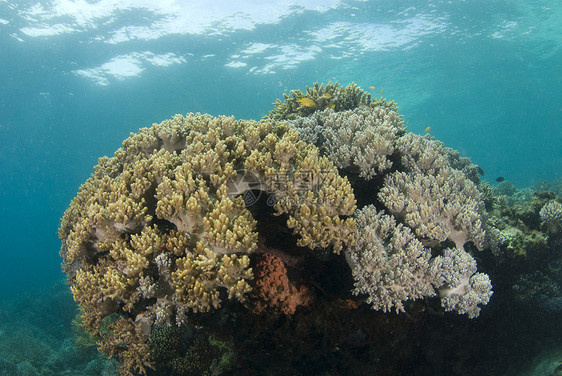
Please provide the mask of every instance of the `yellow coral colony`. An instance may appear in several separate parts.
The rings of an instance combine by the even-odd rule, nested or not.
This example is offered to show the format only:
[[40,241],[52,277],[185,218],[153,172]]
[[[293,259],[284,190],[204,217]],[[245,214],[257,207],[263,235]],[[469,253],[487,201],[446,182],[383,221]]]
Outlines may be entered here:
[[[206,312],[219,306],[224,298],[243,301],[250,288],[248,281],[253,278],[248,255],[256,249],[258,238],[255,221],[241,196],[248,189],[259,189],[269,195],[277,215],[286,214],[288,227],[293,229],[300,245],[310,248],[331,248],[335,253],[355,241],[355,223],[353,218],[343,218],[355,212],[355,200],[350,184],[325,157],[320,156],[317,148],[300,140],[297,132],[278,120],[244,121],[228,117],[189,114],[185,117],[179,115],[130,136],[112,158],[102,158],[63,216],[59,235],[62,241],[61,254],[74,298],[82,307],[82,322],[91,334],[101,337],[100,350],[122,360],[121,374],[146,373],[146,367],[152,366],[148,341],[152,324],[183,324],[190,312]],[[111,324],[103,324],[112,316]]]

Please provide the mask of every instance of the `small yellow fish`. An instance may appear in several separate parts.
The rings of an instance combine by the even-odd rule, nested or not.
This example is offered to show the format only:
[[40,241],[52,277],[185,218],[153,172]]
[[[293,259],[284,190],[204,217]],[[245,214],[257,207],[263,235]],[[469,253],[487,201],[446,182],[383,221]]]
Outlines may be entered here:
[[330,104],[325,107],[328,109],[335,109],[335,104],[333,103]]
[[427,133],[431,131],[431,127],[429,126],[424,129],[424,133]]
[[374,86],[369,86],[368,89],[370,90],[374,90],[377,88]]
[[316,107],[316,103],[312,99],[308,98],[302,98],[297,100],[303,106],[311,108]]
[[382,89],[380,93],[381,97],[382,96],[384,89]]
[[327,93],[324,93],[322,96],[322,98],[326,99],[330,99],[332,97],[331,94]]

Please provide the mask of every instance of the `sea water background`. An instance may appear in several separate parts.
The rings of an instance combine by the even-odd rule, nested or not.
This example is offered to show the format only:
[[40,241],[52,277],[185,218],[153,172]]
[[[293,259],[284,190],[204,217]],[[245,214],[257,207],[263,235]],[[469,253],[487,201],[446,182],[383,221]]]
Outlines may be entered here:
[[58,220],[101,155],[112,155],[129,133],[180,113],[201,112],[259,119],[272,108],[271,103],[285,92],[318,82],[338,81],[344,85],[354,81],[362,87],[377,86],[376,93],[397,101],[411,132],[422,133],[429,125],[432,135],[482,167],[491,183],[500,175],[520,187],[562,177],[562,1],[358,1],[348,0],[252,1],[80,1],[76,0],[0,2],[0,298],[47,287],[65,278],[60,271]]

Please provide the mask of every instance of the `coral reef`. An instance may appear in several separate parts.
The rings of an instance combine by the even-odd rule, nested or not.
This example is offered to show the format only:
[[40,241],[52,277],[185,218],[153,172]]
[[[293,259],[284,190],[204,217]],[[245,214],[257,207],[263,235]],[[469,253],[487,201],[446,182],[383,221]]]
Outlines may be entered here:
[[[0,311],[0,376],[21,376],[25,375],[36,376],[68,375],[83,376],[117,376],[118,361],[105,359],[95,348],[95,340],[88,335],[76,320],[76,305],[65,283],[58,282],[53,285],[44,285],[31,292],[10,296],[5,296]],[[87,340],[87,344],[81,342],[81,339]]]
[[[337,253],[355,240],[355,222],[350,216],[355,209],[355,199],[349,183],[339,175],[334,166],[311,145],[298,140],[298,133],[285,124],[270,120],[256,121],[238,121],[233,118],[191,114],[186,117],[178,116],[131,135],[112,158],[101,158],[92,176],[82,187],[63,217],[59,234],[62,242],[61,254],[75,300],[81,305],[83,325],[93,334],[101,337],[100,350],[122,360],[121,374],[128,375],[135,370],[143,374],[152,365],[148,341],[153,324],[185,324],[189,312],[207,312],[220,306],[223,299],[245,300],[253,276],[249,256],[257,247],[256,224],[242,196],[246,191],[259,190],[268,195],[276,214],[286,216],[286,224],[298,237],[298,245],[312,249],[331,249]],[[102,323],[110,315],[116,315],[109,324]]]
[[[314,334],[314,316],[322,309],[340,315],[368,303],[375,310],[404,312],[407,302],[439,295],[443,309],[476,318],[492,294],[489,276],[477,272],[476,261],[470,253],[485,247],[484,207],[475,164],[434,139],[407,133],[395,103],[372,97],[354,84],[344,87],[331,83],[325,86],[316,83],[303,94],[299,89],[277,101],[269,117],[258,122],[197,114],[179,115],[130,136],[112,158],[101,157],[91,177],[83,184],[61,220],[59,234],[62,244],[60,253],[74,299],[80,305],[82,325],[98,340],[99,350],[121,360],[120,375],[162,373],[192,375],[232,367],[238,337],[228,336],[213,326],[255,322],[257,316],[266,322],[300,317],[306,330]],[[203,357],[204,352],[216,354],[213,359]],[[360,333],[348,341],[362,341]]]
[[513,289],[516,299],[522,302],[529,302],[530,304],[537,305],[548,311],[558,312],[562,312],[562,287],[560,281],[562,281],[562,259],[550,260],[547,266],[524,273],[518,276],[513,285]]
[[482,249],[485,233],[482,227],[481,217],[484,210],[484,205],[475,183],[462,172],[451,167],[448,156],[442,144],[428,137],[422,137],[409,133],[397,140],[403,170],[393,172],[385,177],[385,183],[379,193],[379,198],[392,214],[405,221],[426,244],[434,245],[447,239],[453,241],[457,248],[463,248],[465,242],[471,241],[477,248]]
[[487,232],[486,237],[486,247],[490,248],[496,256],[512,258],[539,259],[551,253],[551,248],[555,247],[562,239],[556,219],[556,208],[561,199],[553,192],[528,189],[517,190],[511,183],[504,181],[493,190],[493,194],[486,204],[488,211],[486,223]]
[[212,335],[207,335],[188,326],[181,326],[155,325],[152,330],[149,344],[152,350],[153,357],[158,364],[158,374],[170,374],[178,376],[205,375],[219,375],[231,365],[234,356],[231,344],[220,340]]
[[96,343],[99,338],[92,336],[87,331],[82,324],[82,314],[79,310],[71,323],[72,329],[74,333],[74,339],[75,345],[79,348],[86,349],[90,347],[95,347]]
[[485,273],[477,273],[476,261],[466,251],[456,248],[455,249],[448,248],[443,253],[432,260],[431,270],[434,280],[433,285],[439,286],[439,294],[442,306],[448,311],[454,310],[461,314],[466,314],[470,318],[478,317],[481,309],[478,305],[486,305],[492,295],[491,284],[490,278]]
[[562,262],[560,223],[561,214],[560,207],[562,200],[557,193],[561,185],[560,181],[550,183],[542,182],[531,188],[518,189],[507,180],[497,185],[489,197],[487,205],[488,210],[486,244],[493,254],[496,265],[502,272],[510,291],[514,296],[514,300],[524,305],[555,312],[562,312],[562,289],[559,285]]
[[404,311],[403,301],[412,300],[435,295],[429,268],[429,261],[431,254],[415,236],[408,227],[397,223],[392,217],[381,212],[377,212],[374,206],[370,205],[356,212],[359,236],[357,243],[346,251],[346,258],[351,268],[355,283],[354,294],[368,294],[367,303],[371,304],[373,309],[381,309],[385,312],[389,311],[394,307],[397,312]]

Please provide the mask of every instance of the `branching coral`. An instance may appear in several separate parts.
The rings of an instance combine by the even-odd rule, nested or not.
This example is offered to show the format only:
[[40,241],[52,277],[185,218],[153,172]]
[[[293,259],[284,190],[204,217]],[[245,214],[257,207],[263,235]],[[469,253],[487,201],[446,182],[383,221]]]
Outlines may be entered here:
[[399,150],[400,160],[402,166],[402,170],[404,171],[434,175],[438,173],[441,169],[448,168],[449,164],[445,149],[442,143],[434,140],[427,136],[423,137],[412,133],[406,133],[397,142],[396,148]]
[[[393,307],[398,311],[403,311],[403,301],[434,295],[434,290],[447,282],[438,282],[428,269],[432,254],[445,252],[447,241],[453,242],[460,252],[464,252],[465,243],[470,242],[479,249],[483,248],[485,236],[483,220],[484,205],[477,188],[478,168],[457,152],[428,136],[423,137],[407,132],[394,104],[381,100],[370,101],[370,96],[362,95],[357,87],[342,89],[329,83],[324,89],[321,85],[307,89],[306,97],[320,104],[322,99],[331,99],[336,91],[338,100],[347,97],[345,106],[314,106],[310,108],[294,107],[304,95],[299,91],[291,92],[292,97],[285,96],[285,102],[278,101],[270,116],[290,118],[291,125],[301,133],[301,138],[317,145],[322,153],[345,174],[353,177],[353,185],[361,189],[363,204],[384,208],[388,214],[376,214],[373,208],[367,207],[356,213],[359,223],[357,244],[345,252],[356,282],[355,294],[366,294],[373,308],[387,310]],[[475,317],[476,308],[457,308],[466,304],[449,300],[444,306]],[[486,303],[486,291],[480,291],[482,298],[476,305]]]
[[388,175],[385,180],[385,185],[379,193],[379,197],[392,214],[412,228],[419,237],[429,245],[435,245],[448,239],[454,242],[458,248],[463,248],[466,241],[472,241],[478,248],[482,248],[484,240],[484,234],[480,217],[480,202],[476,186],[461,173],[452,169],[441,169],[437,175],[427,175],[418,173],[412,174],[397,172]]
[[[400,224],[392,232],[397,233],[405,232],[401,226],[407,226],[421,243],[417,248],[422,255],[385,266],[387,279],[373,286],[400,286],[401,296],[396,295],[390,300],[378,290],[374,299],[371,290],[365,290],[362,272],[356,279],[359,287],[356,292],[370,293],[370,300],[377,302],[372,307],[395,305],[397,310],[402,309],[402,300],[434,295],[433,288],[437,289],[442,299],[442,305],[447,311],[454,310],[471,318],[477,317],[480,311],[479,305],[487,304],[491,295],[491,285],[487,275],[480,273],[476,274],[476,262],[464,249],[465,243],[470,242],[479,249],[483,249],[485,237],[482,214],[484,206],[475,183],[462,172],[452,167],[451,163],[463,164],[465,172],[475,170],[465,161],[459,162],[458,156],[447,152],[441,144],[431,139],[410,134],[406,134],[396,140],[396,148],[400,161],[399,169],[386,175],[377,196],[378,200]],[[417,280],[411,285],[422,290],[411,292],[403,286],[404,278],[417,270]],[[411,260],[427,262],[432,256],[432,250],[444,253],[432,259],[430,270],[426,269],[427,264],[412,266]],[[453,242],[456,246],[454,255],[450,249],[443,250],[445,240]],[[366,263],[381,271],[381,266],[377,261],[370,260]],[[383,260],[393,260],[404,256],[392,253],[392,258],[387,257]],[[390,238],[389,234],[383,232],[378,235],[382,239]],[[370,217],[377,223],[381,219],[371,213]],[[448,268],[438,268],[445,263]],[[385,252],[393,251],[386,246]],[[371,249],[371,242],[365,249]],[[352,271],[355,265],[351,261]]]
[[403,300],[413,300],[434,295],[431,276],[429,272],[429,260],[432,253],[417,239],[409,228],[396,222],[392,217],[381,212],[377,213],[375,207],[370,205],[356,212],[359,237],[356,244],[347,250],[345,255],[355,280],[354,295],[367,294],[367,302],[371,304],[372,308],[386,312],[394,308],[397,312],[404,311]]
[[471,318],[478,317],[480,310],[479,305],[487,304],[492,294],[490,281],[487,275],[476,272],[476,262],[466,251],[459,249],[446,249],[443,254],[432,258],[431,248],[424,246],[416,237],[408,227],[397,223],[392,217],[377,210],[371,205],[356,212],[359,237],[359,241],[345,252],[355,280],[354,295],[368,295],[366,300],[374,309],[386,312],[394,308],[397,312],[404,311],[404,301],[434,296],[437,290],[446,311],[454,310]]
[[327,109],[331,109],[337,112],[348,110],[352,110],[362,105],[371,105],[375,107],[387,107],[391,109],[396,109],[396,103],[392,101],[387,101],[382,98],[376,98],[372,101],[370,93],[364,91],[354,83],[350,84],[345,87],[340,86],[338,82],[334,83],[330,82],[325,86],[316,82],[311,87],[307,87],[305,94],[300,90],[292,90],[289,95],[283,94],[283,100],[278,99],[273,103],[275,107],[268,116],[274,119],[294,119],[298,117],[305,117],[310,115],[316,111],[322,111]]
[[135,376],[135,371],[146,376],[146,367],[153,368],[149,346],[146,342],[146,333],[143,332],[142,325],[133,323],[128,318],[120,317],[115,321],[108,325],[106,330],[103,334],[104,341],[98,342],[100,352],[108,353],[110,357],[118,356],[122,362],[119,371],[122,375],[129,376]]
[[[299,245],[314,249],[331,249],[337,253],[355,240],[355,221],[349,217],[355,209],[355,199],[348,181],[339,175],[336,168],[311,145],[299,140],[298,133],[285,124],[273,120],[253,121],[238,121],[233,118],[190,114],[185,117],[179,115],[130,136],[112,158],[103,158],[64,215],[59,233],[62,243],[61,254],[75,300],[82,306],[84,326],[93,334],[101,336],[100,349],[123,360],[123,375],[135,369],[142,373],[151,363],[147,342],[152,324],[186,323],[188,312],[205,312],[219,307],[223,299],[244,301],[251,288],[248,281],[253,278],[249,256],[257,247],[256,223],[241,195],[255,188],[269,195],[276,215],[286,215],[287,225],[297,236]],[[109,334],[102,331],[102,320],[112,314],[120,315]]]
[[[259,245],[278,240],[291,250],[285,254],[322,264],[329,258],[329,269],[342,264],[339,254],[343,251],[355,281],[354,295],[365,295],[373,309],[405,311],[405,301],[440,295],[443,307],[475,318],[492,293],[488,276],[476,272],[476,261],[462,248],[470,241],[480,250],[485,237],[482,225],[483,204],[477,189],[477,167],[436,140],[407,133],[395,103],[372,97],[354,84],[343,87],[334,82],[324,86],[316,83],[303,94],[299,89],[277,101],[269,116],[259,122],[197,114],[179,115],[130,136],[112,158],[102,158],[63,216],[59,233],[63,263],[74,298],[81,306],[83,326],[100,339],[99,349],[122,360],[121,374],[146,373],[146,369],[155,366],[162,354],[153,356],[150,344],[166,342],[152,336],[153,329],[175,325],[184,328],[194,319],[223,306],[226,299],[255,308],[249,313],[294,313],[297,306],[312,304],[310,289],[294,283],[279,255],[254,253]],[[263,233],[270,223],[283,231],[277,236]],[[188,355],[174,363],[179,369],[188,370]],[[341,291],[322,298],[342,301]],[[356,212],[356,194],[364,208]],[[321,270],[310,274],[320,281]]]
[[491,283],[488,275],[481,273],[477,273],[476,261],[466,252],[457,248],[453,249],[447,248],[443,253],[432,260],[431,270],[434,278],[434,284],[438,287],[442,305],[446,311],[450,311],[454,310],[461,314],[466,314],[470,318],[475,318],[479,316],[480,310],[479,305],[486,305],[493,293]]
[[401,116],[393,108],[381,106],[371,106],[363,105],[355,109],[338,112],[331,109],[316,112],[307,117],[298,117],[290,124],[301,133],[301,138],[318,146],[323,154],[329,158],[340,170],[358,173],[361,178],[369,179],[390,169],[393,164],[389,157],[394,153],[396,140],[405,130]]
[[547,229],[548,233],[554,234],[558,232],[562,229],[562,204],[555,200],[551,200],[546,204],[542,207],[539,213],[543,224]]
[[482,249],[485,237],[481,216],[485,208],[476,185],[462,172],[451,167],[443,145],[431,139],[407,133],[396,141],[401,160],[402,171],[395,171],[385,177],[384,185],[378,194],[378,198],[392,214],[412,228],[422,241],[429,245],[434,246],[448,239],[454,242],[457,248],[463,248],[466,242],[471,241],[477,248]]

